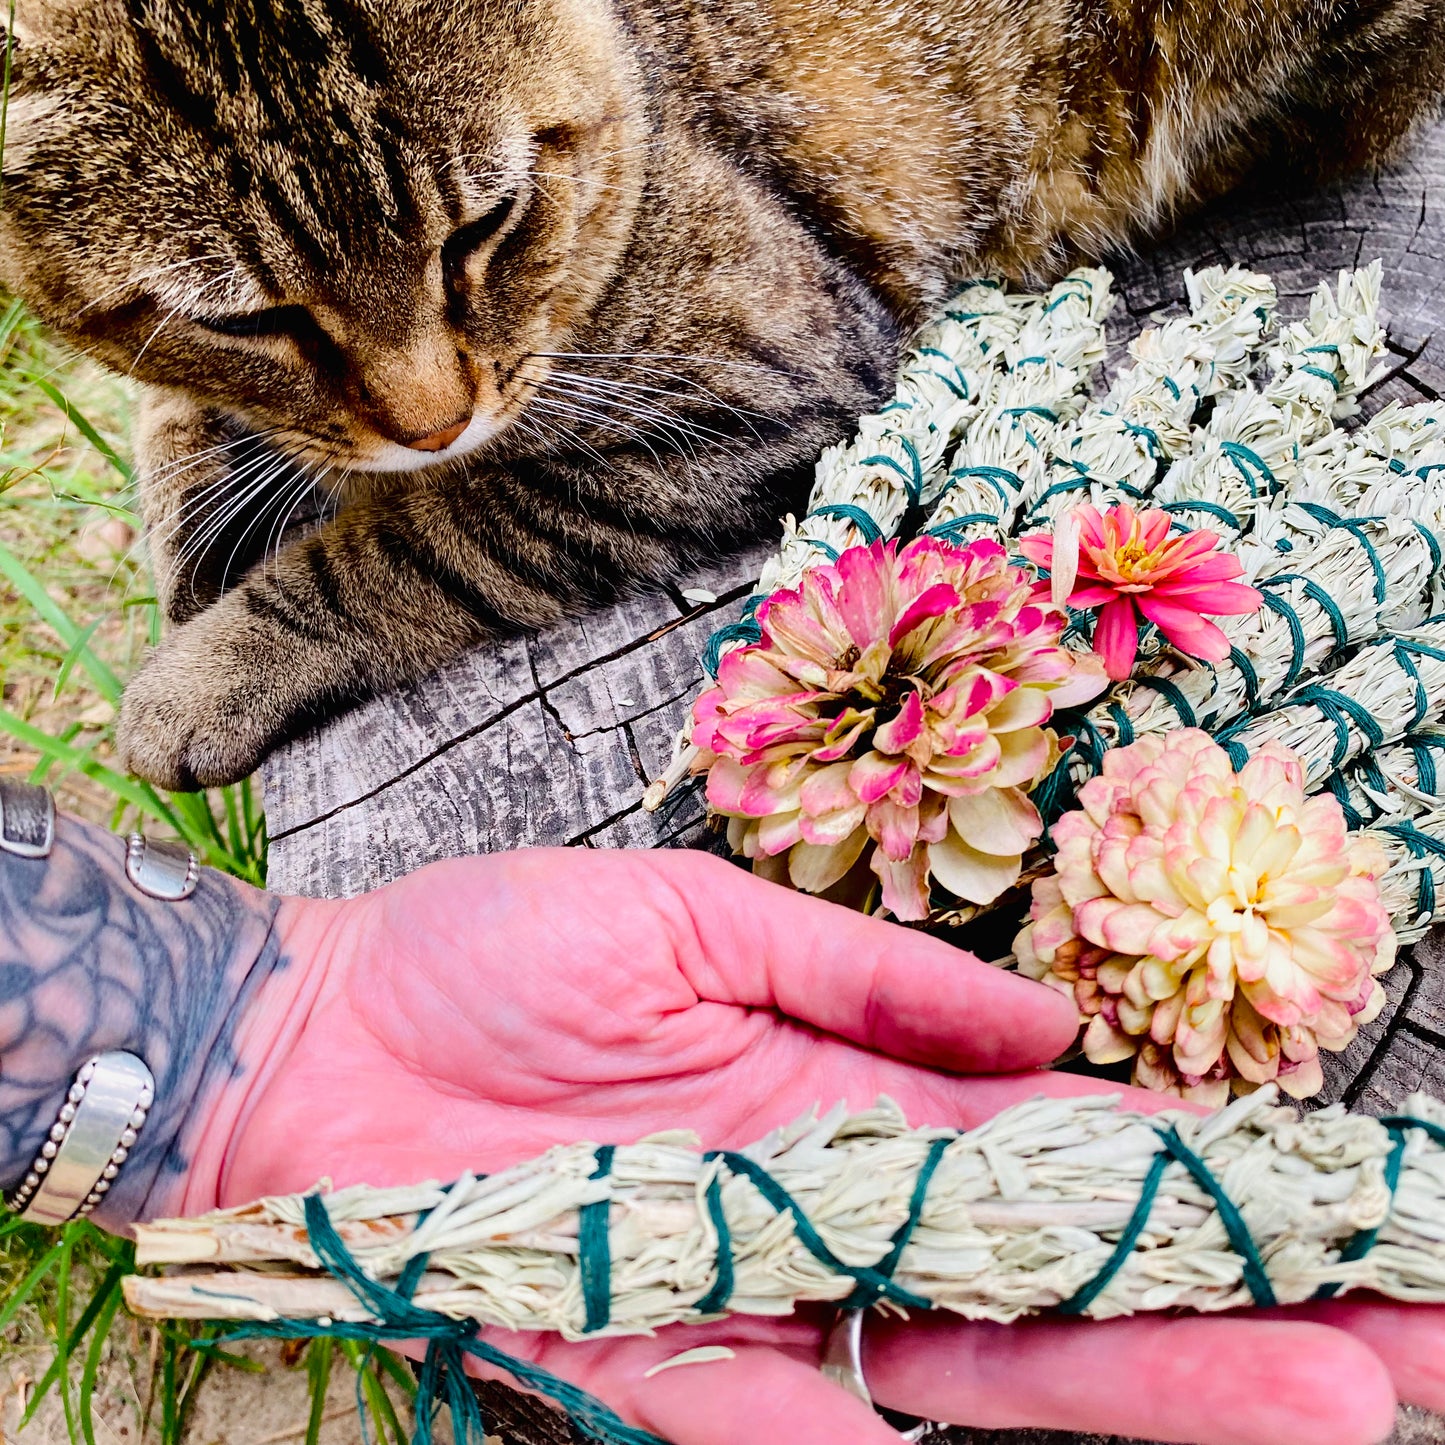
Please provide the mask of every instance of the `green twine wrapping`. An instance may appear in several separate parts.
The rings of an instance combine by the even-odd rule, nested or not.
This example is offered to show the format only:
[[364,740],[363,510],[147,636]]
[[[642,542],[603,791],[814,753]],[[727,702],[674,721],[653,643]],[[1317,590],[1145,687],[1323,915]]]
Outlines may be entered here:
[[[610,1321],[611,1288],[610,1217],[610,1193],[608,1198],[582,1207],[579,1211],[579,1263],[585,1311],[584,1332],[591,1333],[606,1327]],[[600,1146],[596,1152],[596,1168],[591,1179],[602,1179],[610,1177],[616,1146]]]
[[475,1395],[466,1381],[464,1362],[468,1356],[505,1371],[524,1387],[555,1401],[585,1435],[603,1445],[668,1445],[658,1435],[627,1424],[598,1398],[529,1361],[510,1355],[478,1337],[480,1326],[476,1320],[456,1320],[415,1305],[409,1297],[425,1267],[426,1255],[411,1261],[402,1279],[408,1293],[368,1278],[341,1240],[319,1194],[305,1199],[305,1216],[310,1244],[323,1266],[346,1286],[375,1319],[369,1323],[284,1319],[243,1324],[219,1338],[228,1341],[256,1338],[341,1338],[373,1346],[425,1342],[426,1352],[418,1382],[414,1445],[433,1445],[435,1418],[444,1401],[450,1413],[456,1445],[482,1445],[487,1430]]
[[[1389,1193],[1392,1210],[1402,1170],[1408,1130],[1415,1129],[1423,1131],[1435,1144],[1445,1146],[1445,1129],[1429,1121],[1406,1115],[1393,1115],[1380,1118],[1381,1124],[1391,1133],[1394,1144],[1385,1166],[1384,1177]],[[1365,1257],[1376,1242],[1389,1217],[1389,1211],[1379,1226],[1358,1231],[1342,1249],[1338,1258],[1339,1262],[1355,1262]],[[1329,1283],[1321,1286],[1314,1296],[1315,1300],[1327,1300],[1336,1296],[1344,1286],[1338,1283]]]
[[1145,1177],[1136,1206],[1116,1245],[1097,1274],[1056,1309],[1065,1315],[1081,1315],[1122,1269],[1144,1231],[1170,1158],[1181,1164],[1214,1201],[1231,1246],[1242,1260],[1244,1280],[1257,1306],[1272,1307],[1278,1303],[1252,1235],[1239,1210],[1201,1158],[1186,1145],[1173,1126],[1159,1131],[1162,1146]]
[[1252,498],[1258,498],[1259,492],[1255,478],[1267,483],[1271,494],[1279,490],[1279,483],[1271,470],[1259,455],[1244,444],[1234,441],[1223,441],[1220,450],[1231,462],[1243,480]]
[[[322,1266],[346,1286],[375,1320],[354,1322],[284,1319],[242,1324],[209,1344],[252,1338],[342,1338],[375,1347],[419,1340],[427,1345],[418,1383],[414,1445],[433,1445],[435,1418],[446,1405],[457,1445],[483,1445],[487,1425],[464,1371],[468,1356],[507,1372],[521,1385],[556,1402],[586,1436],[605,1445],[667,1445],[659,1437],[627,1423],[589,1393],[530,1362],[507,1354],[480,1338],[477,1320],[456,1320],[414,1304],[412,1297],[428,1263],[425,1253],[411,1258],[394,1288],[368,1277],[342,1241],[319,1194],[303,1201],[309,1242]],[[955,1134],[932,1139],[915,1180],[906,1219],[892,1237],[889,1250],[875,1267],[849,1266],[830,1251],[797,1201],[758,1163],[734,1151],[711,1151],[704,1159],[720,1162],[705,1191],[706,1207],[717,1238],[716,1282],[694,1307],[700,1315],[725,1309],[735,1281],[731,1234],[721,1202],[722,1169],[747,1178],[777,1212],[791,1216],[796,1240],[829,1269],[856,1282],[841,1308],[861,1309],[884,1299],[918,1309],[932,1309],[932,1302],[898,1285],[893,1277],[921,1218],[930,1185]],[[1171,1127],[1158,1130],[1161,1146],[1146,1175],[1130,1219],[1097,1275],[1056,1308],[1064,1315],[1082,1315],[1119,1273],[1143,1234],[1169,1163],[1179,1162],[1212,1199],[1231,1246],[1242,1261],[1244,1281],[1260,1308],[1277,1302],[1257,1246],[1240,1211],[1204,1162]],[[607,1234],[609,1199],[580,1207],[578,1256],[589,1329],[602,1327],[610,1316],[611,1260]],[[1406,1131],[1420,1129],[1437,1145],[1445,1148],[1445,1127],[1402,1114],[1380,1120],[1395,1140],[1384,1171],[1392,1202],[1403,1166]],[[1383,1225],[1357,1232],[1340,1250],[1341,1263],[1362,1259],[1377,1241]],[[616,1148],[599,1147],[594,1178],[609,1178]],[[1331,1299],[1342,1286],[1322,1286],[1315,1298]]]
[[[869,545],[883,539],[883,532],[876,520],[861,507],[848,503],[825,504],[814,509],[806,516],[834,517],[846,519],[854,524],[863,535],[865,543]],[[833,560],[838,559],[835,551]]]
[[797,1201],[762,1167],[745,1155],[731,1151],[713,1151],[704,1156],[707,1161],[720,1158],[730,1171],[749,1179],[763,1197],[778,1213],[791,1215],[796,1238],[818,1261],[834,1272],[851,1277],[859,1288],[870,1292],[870,1302],[885,1298],[909,1307],[926,1310],[931,1308],[931,1303],[922,1297],[897,1285],[877,1268],[847,1265],[829,1249]]

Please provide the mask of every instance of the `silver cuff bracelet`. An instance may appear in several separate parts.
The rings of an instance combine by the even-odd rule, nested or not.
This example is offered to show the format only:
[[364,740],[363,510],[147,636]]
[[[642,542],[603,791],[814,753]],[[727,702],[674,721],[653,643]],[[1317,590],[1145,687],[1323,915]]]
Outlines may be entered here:
[[88,1214],[101,1202],[137,1140],[154,1100],[154,1079],[149,1069],[139,1058],[125,1051],[111,1051],[94,1056],[82,1067],[34,1164],[7,1202],[7,1208],[28,1222],[54,1226]]

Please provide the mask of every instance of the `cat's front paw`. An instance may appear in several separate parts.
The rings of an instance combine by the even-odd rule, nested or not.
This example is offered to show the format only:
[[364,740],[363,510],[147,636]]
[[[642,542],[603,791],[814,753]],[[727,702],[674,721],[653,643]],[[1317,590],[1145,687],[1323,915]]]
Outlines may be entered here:
[[152,654],[126,688],[116,733],[121,764],[145,780],[175,792],[235,783],[253,773],[286,730],[292,710],[277,694],[274,679],[239,654],[232,638],[213,624],[211,611],[176,629]]

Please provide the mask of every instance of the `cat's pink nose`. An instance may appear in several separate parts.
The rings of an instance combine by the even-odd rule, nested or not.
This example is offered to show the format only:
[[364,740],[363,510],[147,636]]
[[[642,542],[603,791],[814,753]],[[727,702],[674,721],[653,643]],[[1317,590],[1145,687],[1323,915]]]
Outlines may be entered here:
[[435,452],[445,449],[458,439],[467,428],[470,418],[463,418],[449,427],[419,438],[410,440],[405,444],[411,449],[426,452]]

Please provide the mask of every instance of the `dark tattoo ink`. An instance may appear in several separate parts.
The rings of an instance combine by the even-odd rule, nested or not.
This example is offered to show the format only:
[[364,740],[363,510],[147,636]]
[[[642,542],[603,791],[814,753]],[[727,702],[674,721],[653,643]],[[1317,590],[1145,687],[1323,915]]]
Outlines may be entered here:
[[156,1078],[156,1102],[138,1141],[96,1218],[117,1224],[146,1216],[146,1199],[186,1170],[185,1125],[192,1108],[236,1077],[241,1068],[233,1048],[236,1025],[257,989],[286,964],[273,933],[278,900],[205,870],[194,894],[179,905],[143,897],[124,877],[124,839],[70,819],[60,818],[51,857],[33,861],[0,853],[0,1187],[10,1189],[24,1176],[55,1120],[70,1080],[88,1056],[104,1049],[129,1049],[145,1061]]

